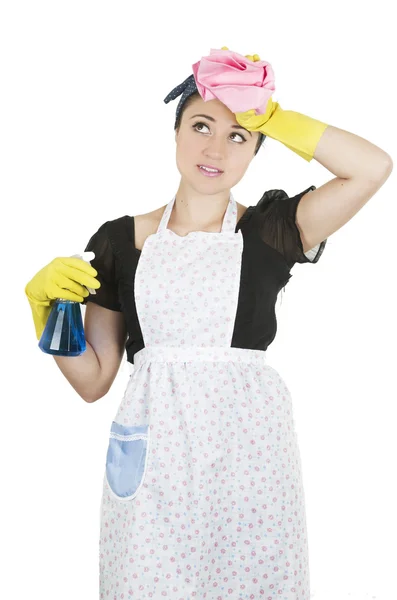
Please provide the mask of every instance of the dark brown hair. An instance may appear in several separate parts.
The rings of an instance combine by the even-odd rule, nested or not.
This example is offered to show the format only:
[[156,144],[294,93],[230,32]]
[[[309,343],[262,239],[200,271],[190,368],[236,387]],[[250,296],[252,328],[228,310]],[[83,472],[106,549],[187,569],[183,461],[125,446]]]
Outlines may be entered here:
[[[182,117],[185,110],[196,98],[201,97],[199,93],[195,91],[195,93],[188,97],[184,103],[182,108],[178,116],[178,118],[174,126],[174,130],[179,130]],[[256,155],[263,143],[266,138],[265,134],[259,133],[257,142],[254,153],[254,157]]]

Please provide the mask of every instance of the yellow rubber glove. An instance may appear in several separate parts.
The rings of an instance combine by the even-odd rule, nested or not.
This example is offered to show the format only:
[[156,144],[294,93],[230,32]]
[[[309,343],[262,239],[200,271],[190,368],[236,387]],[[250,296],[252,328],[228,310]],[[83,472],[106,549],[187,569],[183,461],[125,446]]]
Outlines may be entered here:
[[249,131],[257,131],[282,143],[291,150],[309,162],[313,159],[314,154],[319,141],[328,125],[318,120],[309,117],[297,112],[281,109],[278,102],[273,102],[272,98],[270,98],[267,105],[265,113],[261,115],[256,115],[254,109],[241,113],[235,113],[237,122]]
[[[245,57],[254,62],[259,61],[260,59],[259,55],[257,54],[253,55],[245,55]],[[229,50],[229,48],[225,46],[220,49],[222,50]]]
[[[310,163],[312,159],[319,141],[328,125],[320,121],[309,117],[297,112],[284,110],[275,102],[270,98],[267,105],[265,113],[261,115],[256,115],[254,109],[241,113],[234,113],[238,123],[249,131],[256,131],[279,141]],[[245,55],[245,57],[255,62],[260,60],[259,54],[253,55]],[[221,50],[229,50],[225,45]]]
[[69,257],[57,257],[50,263],[40,270],[29,282],[25,288],[25,293],[28,299],[31,309],[36,332],[37,339],[40,340],[42,334],[52,307],[52,304],[55,299],[62,298],[78,302],[82,302],[89,293],[86,287],[97,289],[101,286],[100,282],[95,278],[98,273],[90,264],[81,259]]

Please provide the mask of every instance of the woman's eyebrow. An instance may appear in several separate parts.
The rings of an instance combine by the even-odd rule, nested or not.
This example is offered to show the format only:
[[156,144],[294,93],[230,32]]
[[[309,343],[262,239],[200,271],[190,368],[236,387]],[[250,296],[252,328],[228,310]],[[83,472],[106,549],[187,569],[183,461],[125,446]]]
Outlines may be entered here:
[[[193,115],[190,119],[192,119],[196,117],[203,117],[213,122],[216,122],[216,120],[212,117],[208,115],[202,114],[195,114],[197,115]],[[248,130],[239,125],[231,125],[231,127],[237,129],[241,129],[245,131],[251,135],[252,138],[252,133]]]

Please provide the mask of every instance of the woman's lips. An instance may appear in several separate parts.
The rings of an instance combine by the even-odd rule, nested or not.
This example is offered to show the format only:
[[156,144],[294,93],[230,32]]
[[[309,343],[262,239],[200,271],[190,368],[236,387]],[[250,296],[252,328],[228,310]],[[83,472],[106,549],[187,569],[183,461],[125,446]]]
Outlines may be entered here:
[[208,177],[217,177],[223,174],[223,172],[222,171],[216,172],[211,172],[204,170],[206,169],[199,168],[201,167],[197,165],[197,167],[201,174]]

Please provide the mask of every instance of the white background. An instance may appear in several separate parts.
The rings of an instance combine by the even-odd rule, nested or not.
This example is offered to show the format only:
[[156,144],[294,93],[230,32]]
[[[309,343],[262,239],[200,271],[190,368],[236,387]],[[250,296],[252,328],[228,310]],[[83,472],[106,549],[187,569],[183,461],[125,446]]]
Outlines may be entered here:
[[[219,1],[150,3],[69,1],[23,2],[3,2],[0,12],[0,191],[2,202],[2,288],[1,543],[1,597],[14,600],[36,596],[43,600],[98,599],[99,510],[109,429],[128,381],[129,369],[125,357],[111,392],[94,404],[86,404],[65,379],[52,357],[39,351],[24,287],[34,274],[54,258],[82,252],[92,234],[107,220],[147,212],[166,204],[176,192],[180,176],[175,163],[174,120],[178,99],[166,105],[162,99],[191,73],[191,65],[214,48],[226,47],[242,54],[257,54],[272,64],[276,78],[274,98],[283,109],[294,110],[366,138],[390,154],[396,164],[396,35],[391,2],[279,2],[238,3]],[[319,263],[293,266],[293,276],[277,302],[278,334],[266,353],[268,362],[281,373],[292,394],[301,453],[307,509],[312,597],[317,600],[396,599],[396,387],[396,168],[386,183],[352,220],[330,237]],[[320,186],[335,176],[314,160],[309,163],[269,137],[240,183],[232,190],[237,201],[247,206],[256,204],[265,190],[279,188],[293,196],[311,185]]]

